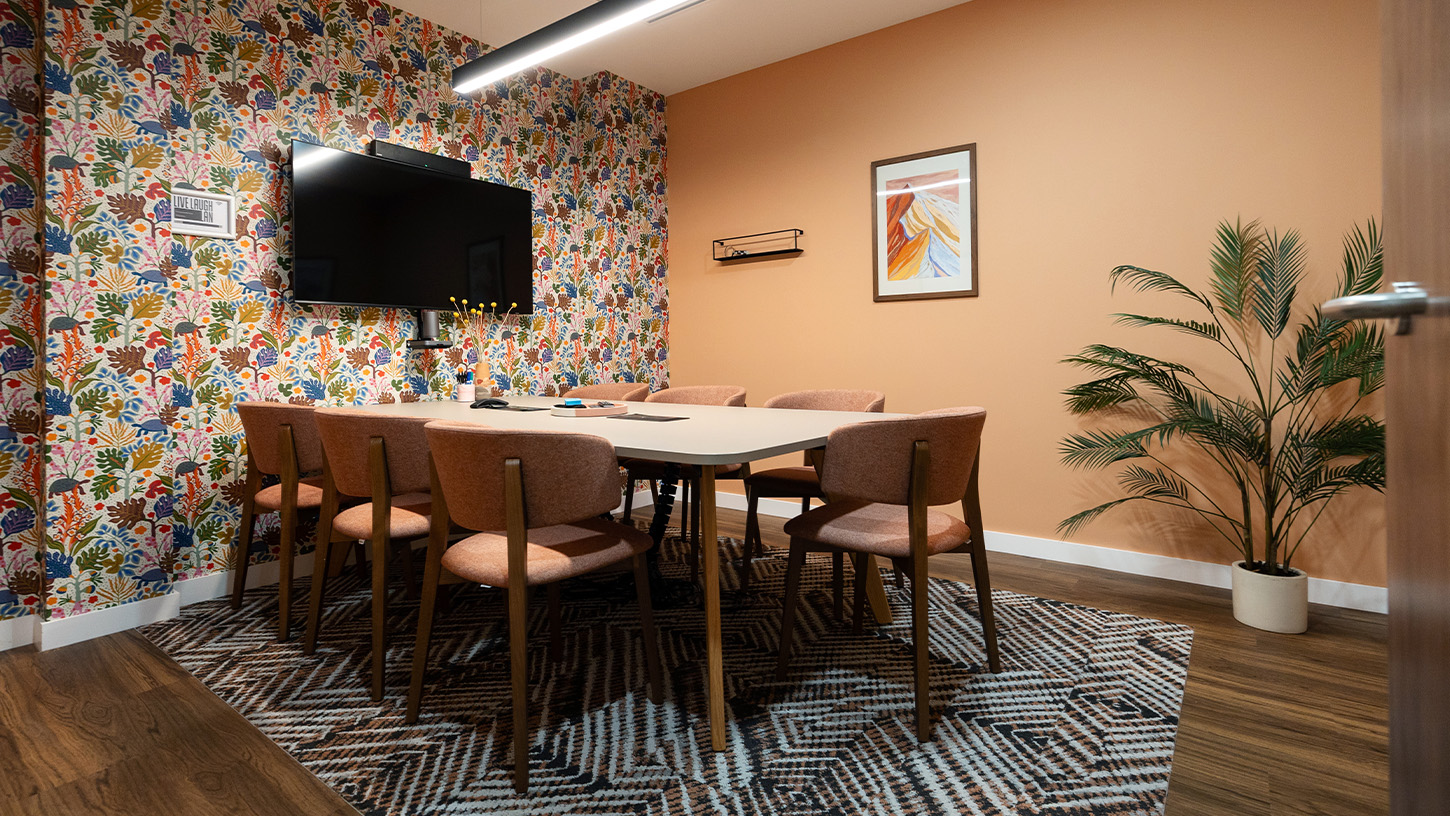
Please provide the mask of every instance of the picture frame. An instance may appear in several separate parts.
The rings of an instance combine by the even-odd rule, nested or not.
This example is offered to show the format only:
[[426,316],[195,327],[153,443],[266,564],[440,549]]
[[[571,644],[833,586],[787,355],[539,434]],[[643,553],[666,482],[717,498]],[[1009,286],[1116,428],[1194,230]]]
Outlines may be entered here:
[[971,143],[871,162],[871,184],[873,239],[873,300],[877,302],[978,296],[976,143]]
[[203,190],[186,188],[174,188],[171,196],[172,212],[171,229],[174,234],[179,234],[232,239],[236,238],[236,219],[235,200],[232,195]]

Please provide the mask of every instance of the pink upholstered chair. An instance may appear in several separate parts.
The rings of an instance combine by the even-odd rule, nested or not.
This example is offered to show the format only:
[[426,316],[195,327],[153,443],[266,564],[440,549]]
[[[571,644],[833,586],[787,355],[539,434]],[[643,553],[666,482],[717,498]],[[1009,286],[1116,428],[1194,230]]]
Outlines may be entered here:
[[[980,408],[960,408],[843,426],[829,434],[821,480],[828,504],[791,519],[784,528],[791,538],[777,672],[780,679],[787,677],[802,568],[807,551],[852,552],[855,558],[855,631],[860,632],[865,605],[864,576],[868,555],[884,556],[906,566],[910,578],[917,731],[919,742],[931,741],[931,725],[928,689],[927,556],[966,547],[971,556],[990,672],[1001,671],[978,497],[978,452],[986,412]],[[966,521],[928,508],[961,501]]]
[[[804,466],[775,468],[751,473],[745,479],[747,502],[747,523],[740,570],[740,588],[748,590],[752,558],[761,548],[758,513],[758,503],[761,498],[788,498],[801,500],[801,513],[808,512],[812,499],[824,499],[815,462],[820,458],[820,451],[806,451]],[[866,390],[836,389],[819,389],[791,392],[775,396],[766,401],[764,408],[881,413],[884,409],[885,397],[881,392]],[[834,577],[837,617],[840,613],[843,581],[842,554],[834,555]]]
[[[245,588],[257,512],[279,512],[281,525],[278,639],[285,640],[290,636],[292,575],[298,510],[318,510],[323,502],[322,476],[305,477],[301,475],[318,471],[323,467],[323,456],[312,407],[270,402],[240,402],[235,405],[243,425],[247,443],[247,471],[239,541],[236,550],[232,608],[239,608]],[[279,484],[262,488],[262,475],[279,477]]]
[[[321,528],[341,538],[372,541],[372,700],[382,700],[384,679],[386,598],[388,565],[392,541],[406,542],[429,535],[431,506],[428,447],[424,429],[427,419],[387,415],[356,408],[325,408],[316,410],[316,421],[326,459]],[[312,594],[303,653],[311,654],[315,647],[332,548],[328,547],[314,565]],[[339,496],[357,497],[367,501],[338,511]],[[404,556],[405,569],[411,568],[411,562]]]
[[[556,582],[632,560],[642,625],[650,699],[658,703],[662,693],[659,660],[643,552],[653,544],[649,536],[628,525],[600,517],[616,506],[622,482],[612,444],[602,438],[578,433],[494,429],[470,423],[436,421],[426,426],[434,460],[432,524],[406,722],[415,723],[419,713],[438,584],[444,570],[471,582],[507,589],[513,716],[514,788],[522,794],[528,786],[528,744],[526,626],[527,588]],[[450,546],[446,544],[450,523],[478,532]]]
[[649,392],[649,387],[647,383],[636,383],[616,382],[614,383],[601,383],[579,386],[566,391],[562,396],[568,398],[628,401],[637,401],[645,399]]
[[[705,385],[672,387],[649,394],[645,401],[651,403],[730,406],[744,407],[746,398],[746,389],[742,387]],[[698,491],[699,469],[693,465],[679,465],[682,490],[682,538],[691,543],[690,566],[691,575],[695,574],[698,565],[700,508]],[[628,472],[623,517],[626,522],[631,518],[635,481],[646,480],[652,483],[663,478],[667,463],[652,460],[626,459],[620,463]],[[749,475],[748,464],[715,465],[715,479],[742,479]]]

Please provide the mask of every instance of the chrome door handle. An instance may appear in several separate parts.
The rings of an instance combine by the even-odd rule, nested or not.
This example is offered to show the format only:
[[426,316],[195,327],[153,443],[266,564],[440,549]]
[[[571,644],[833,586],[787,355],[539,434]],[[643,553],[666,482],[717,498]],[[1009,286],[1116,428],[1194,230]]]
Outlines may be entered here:
[[1397,318],[1396,334],[1407,334],[1411,331],[1410,316],[1427,313],[1429,306],[1429,295],[1419,282],[1394,282],[1394,292],[1350,296],[1333,299],[1323,304],[1322,312],[1325,317],[1338,320]]

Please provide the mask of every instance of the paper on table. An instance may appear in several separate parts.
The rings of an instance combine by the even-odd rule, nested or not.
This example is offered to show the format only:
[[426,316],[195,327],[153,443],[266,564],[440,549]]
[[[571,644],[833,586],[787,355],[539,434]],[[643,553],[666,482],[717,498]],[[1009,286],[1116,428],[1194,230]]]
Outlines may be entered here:
[[689,417],[652,415],[632,413],[621,414],[613,415],[605,418],[659,422],[663,422],[688,419]]

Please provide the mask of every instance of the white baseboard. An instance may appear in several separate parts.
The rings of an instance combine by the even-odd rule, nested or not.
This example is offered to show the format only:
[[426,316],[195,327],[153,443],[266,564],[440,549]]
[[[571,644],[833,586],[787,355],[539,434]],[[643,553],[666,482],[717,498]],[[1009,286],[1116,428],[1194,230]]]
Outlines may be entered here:
[[29,645],[35,641],[36,629],[40,619],[38,615],[31,614],[18,617],[0,620],[0,652],[13,648]]
[[[234,570],[224,570],[173,583],[173,591],[181,595],[181,607],[226,596],[232,591]],[[277,584],[280,579],[280,562],[275,560],[252,565],[248,568],[246,589]],[[312,575],[313,553],[295,556],[293,563],[293,580]]]
[[[183,606],[227,596],[231,591],[233,571],[226,570],[175,582],[169,592],[165,595],[51,621],[42,621],[34,615],[0,621],[0,651],[33,643],[42,651],[58,648],[176,617]],[[280,562],[272,561],[254,565],[248,570],[247,589],[278,583],[280,574]],[[311,553],[297,557],[294,563],[294,578],[310,576],[314,559]]]
[[[1010,553],[1047,560],[1222,588],[1231,587],[1231,565],[1206,562],[987,530],[984,543],[989,551]],[[1351,609],[1381,613],[1387,613],[1387,588],[1309,577],[1309,602]],[[799,502],[776,499],[760,499],[758,513],[788,519],[799,513]],[[744,495],[717,492],[717,506],[744,511],[747,506]]]
[[164,595],[55,620],[44,621],[38,624],[35,642],[38,650],[45,651],[116,633],[176,617],[180,614],[180,593],[172,591]]

